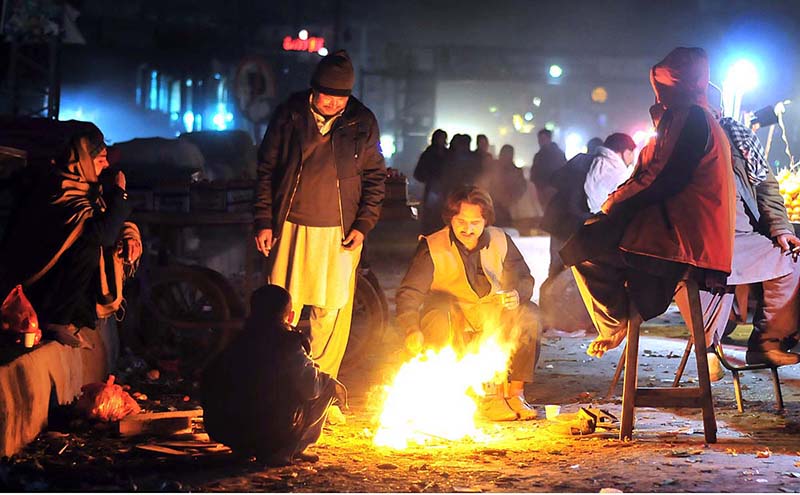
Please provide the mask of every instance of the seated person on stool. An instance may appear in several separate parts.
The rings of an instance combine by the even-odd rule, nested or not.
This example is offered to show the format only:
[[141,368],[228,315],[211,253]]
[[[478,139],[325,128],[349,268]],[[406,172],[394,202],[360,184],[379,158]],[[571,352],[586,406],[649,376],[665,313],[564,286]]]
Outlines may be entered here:
[[[763,150],[757,137],[750,129],[730,118],[724,118],[719,121],[729,138],[736,189],[736,214],[732,270],[727,282],[729,286],[757,283],[762,283],[763,290],[758,294],[758,304],[753,323],[753,331],[749,339],[746,360],[748,364],[790,365],[800,363],[800,354],[788,352],[797,342],[798,319],[800,315],[800,298],[797,293],[800,282],[800,269],[789,255],[800,243],[788,218],[777,180],[765,159]],[[734,300],[732,291],[722,294],[712,294],[702,290],[700,294],[706,332],[706,343],[708,347],[718,344],[724,332]],[[715,353],[709,351],[709,371],[712,382],[721,379],[725,374]],[[683,314],[688,316],[685,297],[675,297]]]
[[[629,318],[649,319],[665,312],[673,297],[677,283],[688,276],[697,277],[700,286],[722,288],[731,268],[735,206],[735,191],[730,163],[729,145],[724,132],[709,110],[706,96],[709,74],[708,60],[704,50],[697,48],[677,48],[651,70],[651,82],[657,99],[650,110],[658,134],[644,147],[631,177],[612,192],[602,206],[602,213],[588,220],[562,250],[562,257],[571,264],[581,295],[599,333],[587,350],[588,355],[599,357],[625,340]],[[639,315],[629,314],[631,300]]]
[[501,330],[505,337],[519,342],[510,364],[510,381],[507,398],[501,386],[496,395],[484,404],[483,412],[491,420],[534,419],[537,413],[524,399],[524,383],[531,382],[538,355],[539,340],[537,307],[530,301],[535,283],[529,268],[518,249],[502,229],[491,227],[494,217],[493,201],[486,191],[473,186],[465,186],[451,193],[447,199],[443,213],[446,227],[421,239],[414,257],[396,295],[397,321],[406,333],[406,346],[411,353],[418,354],[424,347],[439,348],[449,345],[456,347],[489,330],[489,326],[503,323]]

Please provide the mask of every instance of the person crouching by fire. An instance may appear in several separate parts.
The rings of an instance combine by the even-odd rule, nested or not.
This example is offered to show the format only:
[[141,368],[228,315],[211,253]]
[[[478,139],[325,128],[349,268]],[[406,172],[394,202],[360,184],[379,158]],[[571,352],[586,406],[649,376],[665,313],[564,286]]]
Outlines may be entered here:
[[538,308],[530,300],[535,285],[530,270],[518,249],[501,228],[492,227],[494,212],[492,199],[486,191],[474,186],[466,186],[453,191],[447,198],[443,212],[445,228],[421,238],[416,252],[396,294],[397,322],[406,333],[405,346],[414,356],[426,348],[438,349],[450,345],[460,352],[471,342],[478,342],[490,332],[497,332],[499,337],[517,343],[509,368],[510,385],[498,387],[497,395],[485,400],[480,410],[487,419],[498,421],[535,419],[537,413],[524,397],[524,384],[531,382],[539,351]]
[[286,465],[298,461],[316,462],[318,456],[303,451],[319,439],[330,406],[337,394],[343,397],[346,393],[340,383],[319,368],[309,355],[310,345],[308,337],[290,326],[293,316],[290,293],[276,285],[266,285],[254,291],[251,297],[251,312],[243,330],[236,338],[204,371],[202,383],[202,399],[205,427],[211,438],[227,445],[236,453],[257,457],[259,461],[272,465]]

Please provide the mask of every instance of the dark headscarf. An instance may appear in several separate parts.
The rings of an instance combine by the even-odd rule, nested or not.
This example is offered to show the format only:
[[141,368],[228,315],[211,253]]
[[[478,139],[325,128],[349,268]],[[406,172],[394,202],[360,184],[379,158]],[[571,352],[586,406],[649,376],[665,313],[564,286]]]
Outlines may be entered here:
[[64,252],[70,248],[83,232],[85,222],[94,215],[95,211],[105,211],[105,206],[99,193],[96,174],[91,153],[99,154],[103,146],[103,135],[97,127],[88,123],[83,124],[68,141],[65,152],[53,158],[48,168],[22,202],[17,213],[19,217],[12,221],[6,234],[2,256],[2,275],[4,284],[22,284],[24,288],[36,282],[56,264]]

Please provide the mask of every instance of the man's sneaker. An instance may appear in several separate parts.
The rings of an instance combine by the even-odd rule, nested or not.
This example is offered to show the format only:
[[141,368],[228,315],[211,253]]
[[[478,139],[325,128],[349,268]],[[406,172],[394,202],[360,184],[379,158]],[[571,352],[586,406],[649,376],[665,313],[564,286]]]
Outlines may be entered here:
[[765,364],[773,366],[780,366],[791,365],[800,363],[800,354],[788,352],[777,349],[761,351],[754,351],[748,350],[746,353],[746,364]]
[[327,423],[331,425],[335,425],[346,424],[346,418],[339,407],[340,406],[335,405],[331,405],[328,409],[327,416]]
[[710,381],[715,382],[720,380],[725,376],[725,372],[717,355],[712,352],[708,352],[707,355]]
[[494,396],[484,400],[481,406],[481,414],[487,419],[491,421],[513,421],[518,419],[518,415],[509,405],[506,400],[500,397]]
[[532,405],[531,405],[521,396],[514,396],[506,399],[506,401],[510,408],[518,414],[520,420],[526,421],[527,420],[532,420],[537,418],[537,412]]

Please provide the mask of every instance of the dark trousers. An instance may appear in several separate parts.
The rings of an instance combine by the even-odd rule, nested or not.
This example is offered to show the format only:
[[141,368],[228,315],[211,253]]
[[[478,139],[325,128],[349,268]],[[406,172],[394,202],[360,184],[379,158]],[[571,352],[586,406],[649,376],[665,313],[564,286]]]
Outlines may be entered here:
[[[538,307],[531,302],[523,302],[514,310],[501,309],[499,321],[503,324],[502,334],[506,339],[515,340],[519,343],[513,354],[509,371],[510,380],[531,383],[533,379],[534,369],[538,360],[541,344],[539,332],[539,324]],[[421,328],[427,344],[436,349],[451,345],[458,350],[463,350],[467,344],[482,333],[465,331],[464,315],[453,298],[445,295],[433,295],[424,305],[421,320]]]
[[601,253],[591,259],[573,266],[572,268],[579,291],[593,322],[601,337],[607,338],[618,333],[627,331],[631,300],[640,314],[644,320],[660,315],[666,310],[673,297],[677,283],[682,277],[676,272],[663,277],[652,275],[631,266],[619,250],[615,250],[609,253]]
[[550,240],[549,249],[550,259],[548,271],[548,278],[554,277],[566,268],[563,261],[560,256],[559,252],[564,246],[566,241],[551,235]]

